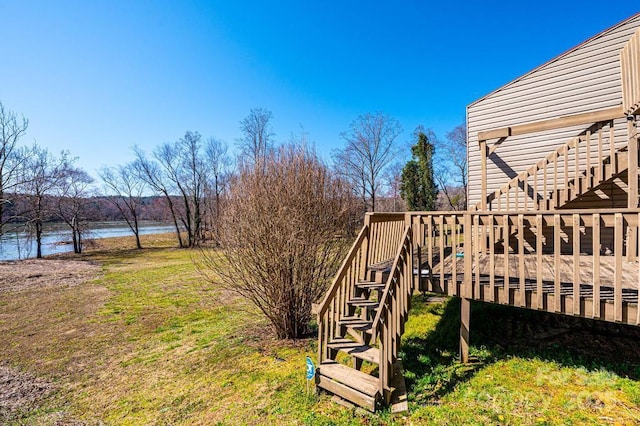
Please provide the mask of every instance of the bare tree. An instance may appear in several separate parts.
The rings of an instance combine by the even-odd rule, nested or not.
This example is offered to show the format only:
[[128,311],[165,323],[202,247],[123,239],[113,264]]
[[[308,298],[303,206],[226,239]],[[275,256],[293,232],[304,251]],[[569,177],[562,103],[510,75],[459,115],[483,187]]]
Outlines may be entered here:
[[205,148],[205,163],[208,170],[207,176],[208,176],[207,188],[208,196],[204,198],[208,200],[209,214],[211,218],[211,229],[213,236],[213,240],[218,244],[220,240],[220,232],[223,195],[226,191],[231,174],[230,169],[231,160],[228,154],[228,148],[227,144],[214,138],[208,138]]
[[344,150],[334,153],[334,159],[342,173],[351,183],[355,191],[362,199],[366,209],[372,211],[376,211],[376,199],[379,194],[382,184],[382,175],[385,169],[394,158],[396,138],[403,132],[399,121],[385,114],[379,112],[374,114],[370,113],[360,116],[351,123],[349,130],[340,134],[346,143]]
[[406,202],[402,199],[400,190],[401,186],[401,178],[403,165],[399,162],[394,162],[388,166],[383,174],[384,185],[387,189],[385,196],[385,205],[383,211],[393,211],[391,212],[404,211],[406,208]]
[[308,333],[311,316],[311,305],[323,295],[344,254],[346,240],[344,234],[350,219],[352,200],[350,189],[319,160],[315,153],[298,145],[282,147],[266,156],[263,168],[243,166],[232,182],[227,205],[222,215],[223,225],[221,229],[222,251],[205,252],[205,266],[210,268],[212,279],[220,282],[228,289],[249,299],[267,316],[279,338],[298,338]]
[[82,253],[86,221],[86,210],[91,190],[91,186],[94,180],[86,171],[69,163],[63,171],[63,176],[58,185],[57,202],[57,216],[71,229],[74,253]]
[[99,174],[106,187],[107,199],[116,207],[135,236],[137,249],[142,249],[139,224],[140,212],[145,185],[136,173],[135,167],[131,164],[113,168],[105,167],[100,170]]
[[271,125],[271,121],[273,117],[272,111],[262,108],[252,108],[248,116],[240,122],[240,128],[244,137],[238,140],[238,147],[240,151],[240,162],[247,165],[254,166],[260,163],[265,159],[272,147],[272,139],[274,136]]
[[207,179],[207,172],[202,155],[202,136],[197,132],[187,131],[184,137],[173,143],[166,143],[157,148],[154,152],[154,157],[158,162],[164,174],[170,183],[170,190],[175,192],[181,200],[179,218],[187,234],[187,246],[192,247],[197,246],[204,236],[202,226],[203,200]]
[[438,148],[442,154],[440,158],[440,166],[436,172],[436,179],[438,180],[440,188],[444,194],[448,202],[450,208],[454,210],[464,210],[467,204],[466,200],[468,183],[467,142],[467,135],[466,124],[464,122],[446,134],[446,142],[439,141]]
[[171,192],[175,185],[172,185],[171,181],[160,166],[157,161],[147,158],[143,151],[136,147],[133,148],[136,155],[136,159],[133,164],[136,175],[148,185],[155,192],[163,196],[167,205],[169,211],[174,225],[179,247],[184,247],[180,226],[178,222],[178,213],[174,201],[174,197]]
[[0,237],[3,233],[3,229],[8,220],[5,213],[5,206],[11,202],[7,194],[16,192],[13,190],[20,182],[18,178],[18,169],[25,157],[21,155],[18,145],[19,139],[25,134],[28,127],[28,120],[23,117],[19,120],[15,113],[5,108],[0,101]]
[[68,152],[63,151],[59,157],[55,157],[47,149],[34,144],[27,152],[20,168],[20,176],[21,182],[18,187],[19,193],[23,200],[24,210],[20,213],[20,217],[26,220],[28,225],[33,228],[36,244],[36,258],[42,258],[42,246],[43,226],[45,222],[53,213],[52,198],[63,179],[69,162]]

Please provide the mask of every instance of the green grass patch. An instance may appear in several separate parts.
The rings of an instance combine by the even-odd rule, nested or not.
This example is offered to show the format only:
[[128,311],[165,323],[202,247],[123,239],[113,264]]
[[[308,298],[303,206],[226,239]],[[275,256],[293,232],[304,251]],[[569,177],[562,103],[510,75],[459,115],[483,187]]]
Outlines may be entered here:
[[273,338],[267,320],[251,304],[203,280],[192,265],[192,251],[158,247],[142,250],[104,250],[85,257],[103,264],[103,275],[94,281],[62,291],[37,291],[21,294],[0,294],[0,332],[4,337],[6,361],[54,383],[56,390],[37,408],[13,418],[15,424],[50,424],[79,421],[93,424],[297,424],[308,425],[423,424],[632,424],[640,422],[640,395],[637,335],[625,327],[580,322],[571,318],[542,316],[504,307],[473,304],[471,365],[458,363],[459,301],[453,299],[440,303],[428,303],[420,294],[414,297],[401,348],[411,412],[395,416],[384,410],[375,414],[334,404],[326,394],[316,395],[305,379],[305,356],[316,357],[316,340],[278,341]]

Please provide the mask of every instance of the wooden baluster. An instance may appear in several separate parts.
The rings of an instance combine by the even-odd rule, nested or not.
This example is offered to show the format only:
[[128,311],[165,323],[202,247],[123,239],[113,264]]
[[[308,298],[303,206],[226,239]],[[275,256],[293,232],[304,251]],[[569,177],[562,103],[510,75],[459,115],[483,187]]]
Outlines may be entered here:
[[451,234],[452,261],[452,282],[455,296],[459,296],[458,292],[457,277],[457,250],[458,246],[457,225],[457,220],[456,215],[451,215],[451,222],[450,226]]
[[537,309],[543,309],[543,279],[542,272],[543,232],[543,217],[539,213],[536,217],[536,289]]
[[445,286],[445,271],[444,267],[445,263],[445,257],[444,234],[445,230],[444,229],[444,218],[443,214],[438,216],[439,237],[440,259],[439,257],[440,265],[440,290],[450,295],[449,291]]
[[549,197],[547,183],[547,171],[549,163],[548,158],[545,158],[543,170],[543,194],[542,198],[543,206],[543,210],[549,210],[549,206],[548,199]]
[[554,156],[554,181],[553,179],[554,184],[553,201],[554,208],[557,208],[559,205],[558,181],[558,167],[559,157],[557,153]]
[[534,210],[539,210],[540,208],[538,196],[538,174],[539,168],[536,166],[534,170],[533,180],[534,184],[533,193],[534,198],[533,199],[533,206]]
[[569,177],[568,179],[569,161],[568,159],[569,155],[569,149],[568,145],[564,145],[564,180],[563,182],[564,186],[563,203],[566,203],[569,199]]
[[520,304],[521,308],[526,306],[526,295],[525,280],[526,276],[525,272],[524,253],[524,244],[525,240],[524,229],[524,219],[523,214],[519,214],[517,219],[518,239],[518,272],[519,282]]
[[603,124],[599,122],[598,127],[598,138],[597,142],[598,158],[598,174],[597,181],[598,179],[598,184],[604,180],[604,167],[603,144]]
[[592,310],[594,318],[600,318],[600,308],[601,304],[600,297],[600,214],[596,213],[592,215],[592,243],[593,265],[593,308]]
[[591,131],[588,129],[585,136],[586,142],[586,186],[585,190],[590,190],[593,186],[592,178],[591,161]]
[[483,230],[480,225],[480,216],[475,214],[474,219],[474,227],[476,231],[473,235],[476,239],[475,246],[475,250],[473,250],[474,255],[475,275],[475,282],[474,293],[470,296],[472,297],[480,298],[480,291],[480,269],[481,255],[483,254],[485,241],[484,240]]
[[504,279],[503,292],[500,298],[500,303],[505,304],[509,304],[509,283],[510,279],[509,262],[509,238],[510,234],[509,219],[509,215],[503,215],[503,231],[504,235],[503,238],[504,244],[503,242],[504,250],[503,257],[504,273],[503,271]]
[[581,192],[580,183],[580,143],[581,139],[579,137],[575,139],[575,150],[574,161],[575,159],[574,176],[573,194],[570,199],[576,198]]
[[511,187],[510,185],[507,189],[505,202],[506,206],[505,206],[507,211],[510,211],[511,209],[511,204],[509,198],[511,191]]
[[560,265],[561,247],[561,219],[559,214],[554,214],[553,218],[554,228],[554,269],[553,273],[554,279],[554,312],[561,312],[561,273]]
[[495,302],[495,237],[496,229],[494,226],[494,218],[493,214],[488,216],[489,224],[489,295],[488,302]]
[[618,170],[618,165],[616,160],[615,151],[615,131],[613,119],[609,124],[610,127],[609,132],[610,157],[611,161],[611,176],[617,174]]
[[580,315],[580,282],[581,284],[580,275],[580,214],[573,214],[573,290],[573,315]]
[[524,207],[525,212],[528,208],[528,174],[525,174],[523,180],[523,189]]
[[427,281],[428,285],[427,287],[427,291],[435,291],[434,286],[435,283],[433,277],[434,271],[433,264],[434,266],[433,257],[433,249],[435,241],[433,235],[433,218],[430,214],[427,218],[427,239],[428,237],[427,246],[427,254],[428,260],[429,278]]
[[620,213],[615,213],[614,220],[614,232],[615,246],[614,251],[615,261],[614,284],[614,319],[617,323],[622,321],[622,276],[623,272],[622,268],[623,250],[623,215]]

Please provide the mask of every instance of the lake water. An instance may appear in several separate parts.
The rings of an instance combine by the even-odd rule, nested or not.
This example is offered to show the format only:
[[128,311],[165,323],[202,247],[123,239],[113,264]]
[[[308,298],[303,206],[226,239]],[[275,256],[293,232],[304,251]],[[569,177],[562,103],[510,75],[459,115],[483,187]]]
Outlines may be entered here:
[[[8,232],[0,238],[0,260],[14,260],[35,257],[36,253],[36,244],[34,239],[24,232]],[[60,225],[56,225],[44,231],[42,250],[44,256],[54,254],[69,252],[73,251],[71,232]],[[129,227],[123,222],[99,222],[90,224],[89,231],[84,235],[84,240],[124,236],[132,236],[133,234]],[[143,222],[140,226],[140,235],[171,232],[175,231],[174,225],[155,222]]]

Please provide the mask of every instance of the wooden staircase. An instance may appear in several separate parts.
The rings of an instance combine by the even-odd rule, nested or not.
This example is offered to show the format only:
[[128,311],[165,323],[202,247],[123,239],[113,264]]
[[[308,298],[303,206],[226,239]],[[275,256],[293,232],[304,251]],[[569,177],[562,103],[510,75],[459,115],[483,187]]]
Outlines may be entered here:
[[[595,123],[565,144],[557,148],[526,170],[520,173],[495,191],[487,196],[486,204],[493,210],[552,210],[562,208],[589,192],[597,189],[603,184],[627,171],[629,167],[628,144],[616,146],[613,128],[613,119]],[[470,210],[481,210],[481,202]]]
[[316,383],[318,387],[371,411],[375,411],[378,405],[390,403],[393,392],[394,366],[397,362],[401,337],[408,314],[411,295],[414,289],[412,227],[405,224],[405,215],[385,215],[379,223],[371,223],[372,215],[366,215],[365,224],[322,302],[316,307],[319,331],[318,357],[319,365],[316,371]]
[[588,170],[581,171],[577,179],[573,178],[568,181],[568,188],[552,191],[549,195],[550,204],[557,208],[561,208],[590,192],[599,189],[604,184],[628,171],[628,144],[616,149],[613,156],[607,156],[601,165],[593,166]]

